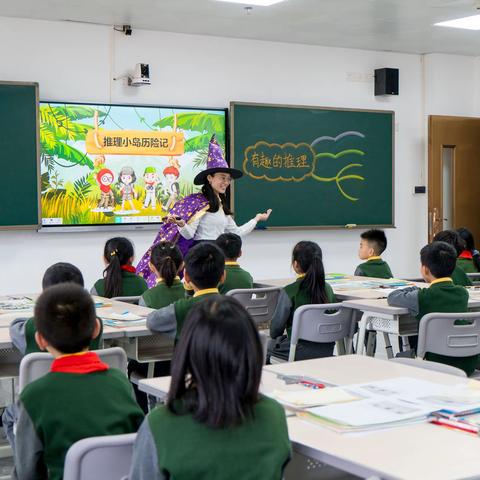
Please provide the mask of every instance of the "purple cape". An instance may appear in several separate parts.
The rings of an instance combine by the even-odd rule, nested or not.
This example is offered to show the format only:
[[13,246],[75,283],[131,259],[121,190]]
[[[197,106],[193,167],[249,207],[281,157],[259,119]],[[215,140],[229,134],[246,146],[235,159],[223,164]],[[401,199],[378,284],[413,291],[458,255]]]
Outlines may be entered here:
[[[194,243],[193,239],[189,241],[180,235],[177,224],[162,224],[156,237],[153,243],[138,263],[136,269],[136,273],[144,278],[150,288],[154,286],[156,282],[156,277],[150,269],[148,264],[150,260],[152,248],[160,242],[165,241],[176,243],[184,256]],[[192,194],[177,202],[169,212],[169,214],[179,216],[187,223],[193,217],[203,209],[209,205],[205,197],[200,193]]]

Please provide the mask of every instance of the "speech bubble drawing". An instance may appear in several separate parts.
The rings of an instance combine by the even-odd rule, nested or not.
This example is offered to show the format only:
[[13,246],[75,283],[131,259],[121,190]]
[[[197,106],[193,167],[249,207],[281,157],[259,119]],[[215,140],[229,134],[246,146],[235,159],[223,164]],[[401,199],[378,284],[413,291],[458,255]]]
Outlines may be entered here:
[[260,180],[265,180],[273,182],[281,181],[288,182],[300,182],[312,175],[315,165],[315,153],[309,144],[305,143],[294,144],[289,142],[284,144],[268,143],[264,141],[260,141],[253,145],[247,147],[244,152],[243,170],[246,174],[255,179]]
[[[347,193],[340,183],[346,180],[352,180],[365,181],[363,176],[346,172],[352,168],[361,168],[364,164],[356,163],[350,163],[342,168],[333,176],[320,176],[315,173],[317,161],[324,159],[332,161],[338,160],[345,156],[350,155],[364,156],[365,152],[358,149],[346,149],[337,153],[326,152],[316,153],[312,146],[304,142],[296,144],[290,142],[283,144],[269,143],[264,141],[260,141],[247,147],[244,152],[243,171],[249,176],[257,180],[265,180],[271,182],[300,182],[309,177],[320,182],[334,182],[341,196],[350,201],[355,202],[359,199]],[[317,141],[332,140],[337,140],[332,137],[320,137]],[[355,132],[345,132],[344,136],[350,135]]]

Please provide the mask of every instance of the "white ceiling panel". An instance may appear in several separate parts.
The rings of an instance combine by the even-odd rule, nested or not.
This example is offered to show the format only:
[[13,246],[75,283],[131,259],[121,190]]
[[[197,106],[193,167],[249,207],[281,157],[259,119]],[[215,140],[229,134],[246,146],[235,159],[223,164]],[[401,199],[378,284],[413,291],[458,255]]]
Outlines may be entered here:
[[213,0],[25,0],[5,1],[0,2],[0,16],[63,21],[67,20],[108,25],[131,24],[135,33],[135,28],[183,33],[198,34],[330,46],[415,53],[447,53],[480,56],[480,32],[436,27],[434,23],[480,13],[475,8],[476,0],[288,0],[270,7],[255,7],[248,15],[244,5],[224,3]]

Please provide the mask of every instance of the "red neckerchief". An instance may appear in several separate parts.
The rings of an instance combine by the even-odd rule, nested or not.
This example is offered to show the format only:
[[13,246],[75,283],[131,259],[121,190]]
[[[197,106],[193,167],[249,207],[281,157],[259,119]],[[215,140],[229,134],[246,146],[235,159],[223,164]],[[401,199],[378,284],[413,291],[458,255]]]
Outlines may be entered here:
[[471,251],[469,250],[464,250],[459,256],[459,258],[469,259],[473,259],[473,256]]
[[100,188],[104,193],[108,193],[112,190],[111,189],[110,185],[108,185],[100,184]]
[[136,273],[136,268],[130,265],[123,265],[122,267],[121,265],[121,270],[126,271],[132,273]]
[[108,365],[102,362],[95,352],[86,352],[80,354],[68,355],[60,357],[54,360],[51,367],[51,372],[56,372],[80,374],[85,374],[100,371],[104,371],[109,369]]

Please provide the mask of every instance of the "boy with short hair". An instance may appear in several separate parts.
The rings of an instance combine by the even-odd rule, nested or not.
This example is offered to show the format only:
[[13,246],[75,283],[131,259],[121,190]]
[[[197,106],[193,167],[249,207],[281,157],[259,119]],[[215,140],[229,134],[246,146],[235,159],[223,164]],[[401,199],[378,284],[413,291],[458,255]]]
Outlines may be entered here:
[[95,307],[89,293],[79,286],[72,284],[63,284],[47,288],[36,301],[35,311],[36,339],[41,348],[46,349],[55,357],[49,373],[27,385],[20,394],[19,405],[19,416],[15,439],[15,467],[14,478],[48,478],[52,480],[62,480],[65,456],[70,446],[81,439],[94,436],[111,435],[136,432],[143,419],[143,413],[134,400],[131,385],[123,372],[111,368],[100,360],[96,353],[87,351],[89,343],[98,333],[100,326],[95,313]]
[[217,286],[225,280],[225,258],[223,253],[215,244],[208,242],[202,242],[190,249],[184,259],[185,267],[185,282],[193,288],[194,293],[192,297],[185,298],[177,300],[172,304],[150,313],[147,318],[147,327],[151,330],[157,332],[163,332],[175,337],[175,342],[178,342],[183,325],[187,315],[193,305],[207,296],[220,293]]
[[[453,230],[445,230],[436,234],[433,239],[434,242],[438,241],[445,242],[449,244],[454,248],[456,252],[456,258],[459,257],[465,248],[465,242],[457,232]],[[471,280],[468,277],[465,272],[458,264],[458,258],[457,258],[455,266],[453,271],[451,275],[452,280],[455,285],[466,286],[471,286],[472,284]]]
[[244,289],[253,288],[253,279],[250,273],[240,267],[238,260],[242,254],[242,241],[240,236],[234,233],[224,233],[217,238],[216,243],[223,252],[225,256],[225,273],[226,277],[224,282],[220,286],[218,291],[222,294],[226,294],[228,291],[236,289]]
[[357,266],[354,275],[359,276],[382,278],[388,279],[393,277],[392,273],[388,264],[381,257],[387,246],[387,241],[384,230],[372,229],[365,232],[360,235],[361,239],[358,255],[361,260],[366,260],[365,262]]
[[[436,241],[423,247],[420,252],[421,272],[423,279],[430,284],[428,288],[421,289],[415,286],[404,288],[391,292],[388,297],[388,305],[406,308],[420,321],[424,315],[435,312],[446,313],[458,313],[467,312],[469,295],[465,288],[454,284],[451,277],[455,267],[457,255],[455,249],[445,242]],[[478,355],[466,357],[453,357],[427,353],[425,359],[454,366],[463,370],[468,376],[473,372],[478,361]],[[415,344],[418,337],[413,337]]]
[[[22,318],[14,319],[9,328],[10,334],[13,345],[24,355],[35,352],[41,351],[35,340],[35,334],[36,332],[34,318]],[[62,283],[71,283],[84,287],[84,281],[82,273],[77,267],[72,264],[64,262],[59,262],[50,266],[45,272],[42,281],[42,289],[44,290],[52,286]],[[92,339],[89,347],[92,351],[100,348],[100,343],[102,338],[103,328],[102,322],[100,320],[100,330],[98,336]]]

